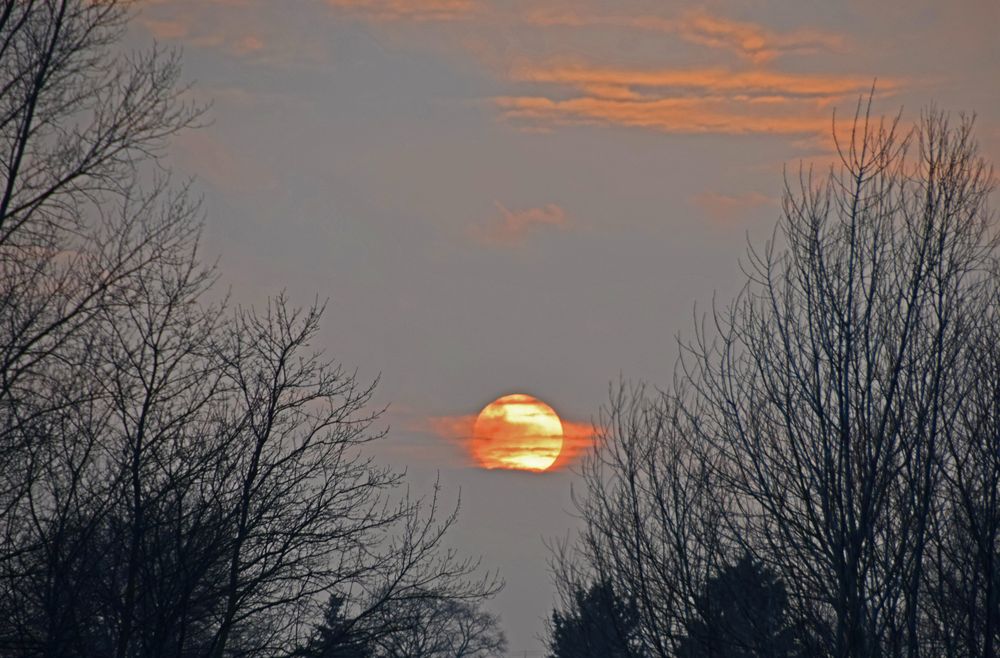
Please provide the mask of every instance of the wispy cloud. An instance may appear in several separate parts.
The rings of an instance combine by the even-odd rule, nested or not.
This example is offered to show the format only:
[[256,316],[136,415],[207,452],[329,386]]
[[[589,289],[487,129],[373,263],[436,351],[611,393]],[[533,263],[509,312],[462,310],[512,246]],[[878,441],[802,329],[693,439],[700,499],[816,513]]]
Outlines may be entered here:
[[216,51],[232,56],[252,59],[253,63],[283,67],[300,62],[314,62],[321,58],[321,48],[317,43],[290,34],[287,26],[273,18],[279,12],[273,5],[260,0],[144,0],[139,7],[140,11],[136,22],[157,40],[182,43],[186,47]]
[[476,0],[326,0],[327,6],[359,16],[368,20],[385,21],[409,20],[414,21],[451,21],[469,19],[483,8]]
[[254,191],[273,189],[277,183],[274,173],[258,160],[240,153],[213,134],[210,128],[197,131],[180,133],[174,140],[173,150],[178,163],[185,171],[192,173],[216,187],[227,192],[238,194]]
[[730,195],[713,192],[703,193],[692,198],[692,202],[701,209],[712,219],[716,221],[731,221],[745,214],[749,210],[764,206],[776,206],[778,202],[776,198],[768,196],[758,192],[754,191],[742,194]]
[[266,46],[263,35],[247,29],[239,30],[233,25],[213,31],[205,24],[199,24],[195,19],[161,19],[142,17],[139,21],[154,38],[165,41],[180,41],[197,48],[207,48],[219,50],[230,54],[240,56],[262,52]]
[[[553,84],[590,90],[595,85],[633,89],[653,94],[660,90],[717,94],[726,94],[738,100],[762,102],[775,102],[792,97],[822,99],[863,90],[871,86],[871,77],[794,74],[763,70],[735,71],[727,69],[648,69],[605,67],[580,63],[565,65],[549,65],[527,64],[515,67],[512,72],[512,78],[517,81]],[[879,87],[892,86],[896,83],[884,82]]]
[[175,40],[182,39],[190,35],[191,27],[190,22],[180,20],[143,18],[140,21],[154,38],[162,40]]
[[494,203],[499,214],[484,223],[472,225],[469,229],[469,233],[472,238],[481,243],[504,246],[517,246],[523,243],[528,235],[544,227],[552,227],[565,228],[569,222],[564,209],[555,204],[547,204],[543,206],[512,211],[498,201]]
[[653,15],[625,15],[556,11],[543,8],[528,14],[526,21],[533,25],[546,26],[618,28],[674,35],[686,41],[711,48],[727,50],[755,63],[762,63],[784,55],[798,55],[845,49],[844,36],[810,28],[801,28],[783,32],[774,31],[756,23],[736,21],[700,10],[684,12],[674,17],[665,17]]
[[829,127],[829,119],[821,113],[814,111],[805,116],[792,107],[783,113],[750,111],[743,103],[713,99],[665,98],[639,101],[584,97],[561,100],[540,96],[507,96],[494,99],[497,105],[508,119],[526,123],[529,127],[536,127],[540,124],[559,125],[585,125],[602,124],[651,129],[668,133],[698,133],[743,134],[751,133],[796,134],[821,132]]
[[[471,453],[474,426],[477,418],[476,413],[467,415],[433,416],[417,419],[407,424],[407,430],[430,433],[459,447],[466,452],[469,465],[478,465]],[[594,444],[596,434],[593,424],[562,419],[563,437],[562,448],[558,457],[548,471],[558,471],[569,467],[578,461]]]
[[[793,74],[762,70],[736,71],[725,69],[646,69],[597,66],[576,63],[572,64],[524,64],[511,70],[511,79],[539,88],[540,93],[499,96],[494,101],[505,117],[536,128],[540,125],[609,124],[645,128],[674,133],[711,133],[734,134],[752,133],[805,134],[827,131],[829,127],[829,106],[836,101],[865,93],[871,86],[871,78],[856,76]],[[882,93],[890,93],[900,85],[897,81],[883,81],[879,86]]]

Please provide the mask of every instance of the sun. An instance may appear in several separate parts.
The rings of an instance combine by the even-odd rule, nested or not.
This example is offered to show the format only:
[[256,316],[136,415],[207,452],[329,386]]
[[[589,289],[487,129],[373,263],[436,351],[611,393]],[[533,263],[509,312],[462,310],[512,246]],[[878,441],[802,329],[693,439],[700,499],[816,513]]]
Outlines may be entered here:
[[544,472],[556,461],[562,449],[564,436],[562,422],[552,407],[527,394],[510,394],[494,400],[479,413],[474,425],[470,446],[472,454],[480,466],[489,469],[508,469]]

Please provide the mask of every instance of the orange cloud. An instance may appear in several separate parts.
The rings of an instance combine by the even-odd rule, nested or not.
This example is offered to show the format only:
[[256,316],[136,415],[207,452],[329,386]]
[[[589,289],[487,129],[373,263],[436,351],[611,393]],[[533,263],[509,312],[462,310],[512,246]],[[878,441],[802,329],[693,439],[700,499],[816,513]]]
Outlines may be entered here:
[[712,48],[728,50],[756,63],[763,63],[781,55],[814,53],[825,50],[843,50],[845,41],[842,36],[809,28],[798,29],[786,32],[775,32],[755,23],[734,21],[701,11],[686,12],[675,18],[646,15],[634,16],[612,15],[591,15],[555,11],[542,9],[529,14],[527,18],[528,23],[541,26],[592,27],[614,27],[676,35],[689,42]]
[[564,100],[555,100],[545,97],[501,97],[494,99],[506,118],[531,124],[546,123],[560,125],[579,125],[598,124],[645,128],[671,133],[699,133],[740,134],[755,133],[788,134],[816,133],[828,130],[830,123],[827,114],[817,112],[804,116],[793,109],[781,114],[751,113],[734,104],[702,99],[661,99],[650,101],[622,101],[589,97]]
[[693,198],[692,201],[709,215],[714,221],[729,221],[738,217],[750,209],[767,205],[777,205],[778,200],[758,192],[752,192],[736,195],[729,195],[710,192],[706,192]]
[[767,61],[781,55],[814,53],[825,50],[843,50],[845,41],[841,36],[810,29],[801,29],[783,33],[775,33],[757,24],[733,21],[713,16],[703,12],[691,12],[682,18],[679,30],[681,37],[691,42],[714,48],[721,48],[733,51],[743,57],[758,63]]
[[501,214],[484,225],[475,225],[470,228],[470,235],[478,241],[489,244],[513,246],[521,244],[529,233],[543,226],[565,227],[568,221],[565,211],[559,206],[555,204],[547,204],[541,207],[531,208],[519,211],[511,211],[499,202],[495,202],[496,207]]
[[[540,94],[501,96],[493,99],[506,118],[534,127],[547,125],[606,124],[645,128],[674,133],[706,133],[739,134],[749,133],[802,134],[826,133],[830,129],[829,107],[831,103],[865,94],[870,89],[871,79],[862,77],[791,74],[765,70],[735,71],[720,69],[632,69],[569,64],[542,65],[528,64],[513,68],[511,74],[513,80],[543,87]],[[890,93],[901,86],[898,81],[886,81],[879,84],[881,94]]]
[[206,21],[197,21],[191,15],[182,20],[176,19],[163,20],[145,17],[139,18],[139,23],[145,27],[154,38],[167,41],[181,41],[193,47],[220,50],[229,54],[240,56],[257,53],[265,48],[263,37],[250,31],[239,31],[232,25],[212,31]]
[[554,471],[562,470],[574,464],[588,451],[594,446],[596,434],[595,429],[590,423],[582,423],[571,421],[562,420],[564,436],[562,449],[559,456],[549,470]]
[[467,415],[443,416],[432,416],[408,424],[408,428],[417,431],[428,431],[442,438],[463,442],[471,437],[477,415],[472,413]]
[[240,55],[254,53],[263,49],[265,45],[261,38],[257,36],[248,34],[240,37],[232,43],[231,48],[234,53]]
[[[761,70],[735,71],[724,69],[634,69],[590,66],[585,64],[544,66],[529,64],[516,67],[512,72],[512,78],[517,81],[552,84],[591,90],[603,86],[643,90],[648,94],[663,90],[731,95],[734,99],[767,102],[779,102],[789,97],[827,98],[866,91],[871,85],[871,78],[856,76],[831,76],[792,74]],[[897,87],[898,83],[886,81],[879,84],[881,91],[888,91]]]
[[[466,452],[470,464],[478,465],[471,452],[471,444],[473,437],[473,429],[477,417],[476,413],[467,415],[443,416],[428,417],[408,424],[408,428],[415,431],[428,432],[459,446]],[[562,449],[557,459],[546,471],[555,471],[562,470],[577,462],[580,457],[594,445],[596,433],[592,424],[573,421],[562,418],[563,436]]]
[[282,67],[301,62],[315,62],[321,59],[323,51],[322,44],[290,32],[289,27],[273,18],[281,10],[263,0],[145,0],[140,4],[136,22],[158,40],[182,42],[187,47],[218,51],[232,56],[252,58],[253,63]]
[[418,21],[451,21],[468,19],[481,8],[476,0],[326,0],[329,6],[370,20],[383,21],[409,20]]
[[142,19],[141,22],[154,38],[162,40],[176,40],[185,38],[189,35],[191,26],[183,21],[177,20]]

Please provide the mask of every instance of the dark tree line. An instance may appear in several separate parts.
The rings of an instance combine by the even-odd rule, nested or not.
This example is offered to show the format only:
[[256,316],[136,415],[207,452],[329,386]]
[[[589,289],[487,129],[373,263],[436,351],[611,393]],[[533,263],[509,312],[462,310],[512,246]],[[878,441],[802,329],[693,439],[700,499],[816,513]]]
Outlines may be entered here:
[[566,610],[555,610],[550,621],[552,656],[556,658],[571,658],[577,656],[606,656],[610,658],[631,658],[638,655],[636,643],[637,609],[633,601],[624,600],[614,590],[610,582],[592,582],[588,587],[576,583],[570,592],[571,598]]
[[[909,131],[896,120],[877,120],[860,105],[849,137],[838,142],[840,165],[823,176],[808,170],[787,181],[780,220],[772,240],[747,258],[745,287],[735,300],[699,321],[693,342],[685,343],[673,387],[655,392],[640,386],[620,386],[612,395],[597,446],[583,466],[585,489],[576,502],[586,525],[578,540],[556,551],[556,575],[564,594],[558,615],[583,607],[565,594],[591,583],[607,583],[618,597],[635,604],[637,622],[630,642],[642,656],[827,656],[846,657],[995,656],[1000,635],[998,488],[1000,484],[1000,277],[995,219],[987,204],[994,182],[992,169],[977,153],[972,120],[931,110]],[[553,655],[560,655],[558,634],[552,634]]]
[[[295,309],[281,296],[260,309],[233,308],[206,300],[217,274],[198,259],[200,212],[185,190],[166,175],[159,157],[171,136],[198,123],[202,109],[184,104],[177,55],[159,50],[123,56],[117,46],[131,12],[130,3],[111,0],[0,0],[0,656],[206,657],[307,655],[478,656],[504,647],[496,620],[478,607],[499,582],[442,545],[456,514],[441,508],[437,494],[418,500],[403,494],[401,476],[366,457],[366,444],[380,437],[371,403],[373,387],[313,347],[323,305]],[[335,646],[340,627],[362,638]],[[420,650],[394,648],[421,641]]]

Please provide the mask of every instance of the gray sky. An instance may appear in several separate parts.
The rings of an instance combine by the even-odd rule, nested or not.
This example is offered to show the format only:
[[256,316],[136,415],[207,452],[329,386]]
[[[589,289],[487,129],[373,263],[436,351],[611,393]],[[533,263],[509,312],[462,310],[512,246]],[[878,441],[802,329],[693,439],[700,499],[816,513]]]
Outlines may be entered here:
[[321,347],[368,379],[381,373],[380,401],[391,404],[382,458],[409,470],[413,483],[425,490],[438,472],[448,496],[462,492],[462,516],[453,541],[501,570],[509,585],[492,606],[502,615],[513,655],[541,650],[542,619],[553,605],[543,539],[565,535],[571,528],[571,469],[537,474],[476,469],[453,428],[504,393],[525,392],[545,400],[568,422],[586,423],[598,412],[611,381],[624,377],[668,384],[677,352],[675,337],[689,333],[695,307],[730,298],[740,285],[738,262],[749,240],[766,240],[778,212],[783,166],[831,163],[830,117],[852,115],[856,99],[878,78],[877,110],[914,118],[932,101],[944,110],[977,112],[979,142],[995,163],[1000,158],[1000,5],[994,0],[722,0],[705,2],[558,0],[146,0],[129,36],[137,48],[151,39],[182,48],[193,100],[212,101],[211,125],[177,139],[170,156],[180,173],[196,176],[208,219],[203,253],[219,257],[223,280],[239,303],[256,303],[283,289],[301,303],[330,298]]

